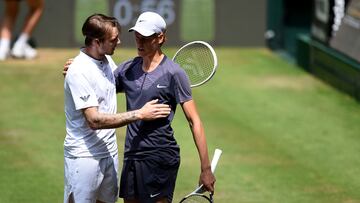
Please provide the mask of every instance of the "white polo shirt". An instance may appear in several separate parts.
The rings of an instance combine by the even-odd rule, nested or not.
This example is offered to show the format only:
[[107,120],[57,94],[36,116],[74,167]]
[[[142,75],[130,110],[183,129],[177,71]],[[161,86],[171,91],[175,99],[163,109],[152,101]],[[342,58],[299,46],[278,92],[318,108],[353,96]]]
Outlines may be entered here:
[[92,130],[88,125],[82,109],[97,106],[100,113],[115,114],[117,110],[117,105],[115,83],[113,72],[117,66],[110,56],[105,56],[107,60],[99,61],[92,58],[80,51],[80,53],[74,60],[67,72],[64,84],[65,109],[66,123],[66,135],[64,143],[64,157],[88,157],[101,158],[115,155],[118,151],[116,140],[115,129],[110,129]]

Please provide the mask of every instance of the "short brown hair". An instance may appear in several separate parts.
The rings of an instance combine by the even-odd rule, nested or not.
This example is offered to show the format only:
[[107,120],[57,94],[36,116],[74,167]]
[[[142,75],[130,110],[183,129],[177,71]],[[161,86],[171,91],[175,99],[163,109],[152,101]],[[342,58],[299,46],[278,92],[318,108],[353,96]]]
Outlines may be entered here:
[[102,14],[94,14],[90,16],[89,16],[84,23],[82,29],[82,33],[85,37],[85,45],[87,46],[91,44],[92,40],[97,39],[101,41],[103,41],[106,37],[107,33],[109,33],[110,29],[116,26],[120,34],[121,28],[121,27],[116,18],[107,16]]

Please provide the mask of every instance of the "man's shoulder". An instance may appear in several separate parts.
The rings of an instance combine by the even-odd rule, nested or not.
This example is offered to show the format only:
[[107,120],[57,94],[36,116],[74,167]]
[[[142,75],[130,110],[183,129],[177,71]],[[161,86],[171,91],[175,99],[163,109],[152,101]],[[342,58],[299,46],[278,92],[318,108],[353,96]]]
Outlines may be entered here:
[[125,66],[130,66],[131,64],[135,64],[141,62],[142,60],[142,58],[140,57],[137,57],[133,58],[126,60],[119,65],[124,67]]
[[184,72],[184,71],[180,66],[180,65],[176,63],[170,58],[168,58],[167,55],[163,62],[163,65],[172,75],[177,74],[183,74]]
[[78,55],[79,56],[75,57],[69,68],[67,72],[67,76],[70,76],[65,78],[72,78],[76,79],[79,76],[90,77],[88,76],[92,74],[91,68],[92,69],[93,65],[95,67],[97,65],[90,60],[87,60],[82,57]]
[[79,60],[76,58],[75,57],[72,63],[69,67],[67,75],[68,74],[77,74],[81,73],[86,72],[85,69],[85,67],[87,67],[91,65],[90,63],[87,63],[81,60]]
[[136,66],[138,63],[139,65],[142,60],[141,57],[137,57],[130,59],[126,60],[119,65],[116,72],[125,72],[132,67]]

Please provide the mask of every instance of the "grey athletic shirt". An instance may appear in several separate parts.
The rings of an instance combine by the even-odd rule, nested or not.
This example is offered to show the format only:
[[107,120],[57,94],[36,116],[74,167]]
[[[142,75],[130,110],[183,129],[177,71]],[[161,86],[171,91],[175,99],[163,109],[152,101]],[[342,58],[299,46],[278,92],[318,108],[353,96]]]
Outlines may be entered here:
[[139,109],[147,102],[154,99],[159,99],[159,102],[169,104],[171,108],[171,112],[169,116],[165,118],[158,119],[151,121],[140,121],[134,122],[128,125],[125,143],[125,151],[124,160],[139,160],[150,159],[155,156],[160,156],[179,157],[179,147],[176,142],[171,124],[175,113],[177,104],[192,100],[191,90],[188,78],[184,70],[170,59],[165,56],[156,69],[151,72],[144,72],[142,69],[142,57],[137,57],[121,64],[114,72],[116,80],[116,88],[117,92],[126,92],[127,111]]

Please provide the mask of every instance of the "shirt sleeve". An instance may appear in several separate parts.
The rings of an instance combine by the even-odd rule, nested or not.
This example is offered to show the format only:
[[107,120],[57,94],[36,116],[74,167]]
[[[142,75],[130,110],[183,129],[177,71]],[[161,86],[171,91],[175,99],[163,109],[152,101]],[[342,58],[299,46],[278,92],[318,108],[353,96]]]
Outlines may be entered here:
[[117,93],[121,92],[125,92],[124,91],[121,75],[121,71],[123,67],[123,66],[121,63],[113,72],[115,79],[116,91]]
[[72,98],[74,102],[76,110],[78,110],[94,106],[99,106],[96,94],[89,81],[84,74],[85,73],[75,72],[71,72],[73,73],[68,74],[65,80],[66,80],[67,83],[72,96]]
[[174,76],[175,82],[175,91],[177,103],[183,103],[192,99],[192,95],[189,78],[188,77],[186,73],[183,69],[179,68],[176,72]]

